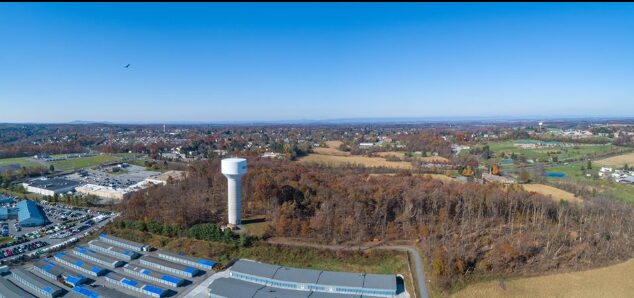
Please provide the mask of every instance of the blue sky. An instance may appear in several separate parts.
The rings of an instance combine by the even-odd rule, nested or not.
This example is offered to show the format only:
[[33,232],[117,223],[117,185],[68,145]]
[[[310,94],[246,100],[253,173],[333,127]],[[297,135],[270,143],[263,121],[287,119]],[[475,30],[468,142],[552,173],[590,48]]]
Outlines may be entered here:
[[76,120],[161,122],[168,121],[236,121],[408,117],[634,116],[634,4],[447,4],[416,3],[328,4],[204,4],[128,4],[122,3],[52,4],[42,3],[30,4],[0,3],[0,122],[62,122]]

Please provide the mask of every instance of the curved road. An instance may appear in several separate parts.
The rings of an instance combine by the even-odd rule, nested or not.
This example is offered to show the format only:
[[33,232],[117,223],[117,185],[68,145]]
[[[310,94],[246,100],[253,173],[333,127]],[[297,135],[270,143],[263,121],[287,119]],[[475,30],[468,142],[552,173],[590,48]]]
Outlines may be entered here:
[[[414,260],[415,278],[420,295],[420,298],[430,298],[426,287],[424,271],[420,254],[416,248],[412,246],[402,245],[379,245],[373,246],[361,245],[357,247],[344,246],[340,245],[324,245],[291,240],[283,238],[274,237],[268,240],[269,243],[276,244],[315,248],[322,249],[356,251],[360,251],[372,249],[393,250],[407,252]],[[418,296],[415,292],[414,296]]]

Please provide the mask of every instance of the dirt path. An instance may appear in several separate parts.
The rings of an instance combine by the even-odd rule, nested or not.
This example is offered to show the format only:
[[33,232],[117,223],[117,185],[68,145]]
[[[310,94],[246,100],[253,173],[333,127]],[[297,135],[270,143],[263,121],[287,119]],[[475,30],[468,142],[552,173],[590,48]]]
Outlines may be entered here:
[[371,244],[362,244],[358,246],[330,245],[317,244],[288,239],[286,238],[274,237],[267,240],[270,244],[276,244],[293,246],[308,247],[319,249],[357,251],[363,251],[372,249],[391,250],[396,250],[408,253],[414,261],[415,272],[413,272],[421,298],[430,298],[426,287],[425,278],[422,261],[420,254],[414,246],[404,245],[393,245]]

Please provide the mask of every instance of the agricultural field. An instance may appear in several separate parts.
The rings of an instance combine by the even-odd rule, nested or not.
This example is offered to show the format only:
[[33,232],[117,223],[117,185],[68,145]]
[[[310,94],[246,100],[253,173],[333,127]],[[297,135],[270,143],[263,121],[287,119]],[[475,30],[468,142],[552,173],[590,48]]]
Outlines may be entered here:
[[611,157],[599,160],[598,159],[595,163],[602,166],[621,167],[625,165],[626,164],[630,165],[634,165],[634,152],[632,152],[625,154]]
[[105,155],[98,155],[94,156],[63,160],[55,161],[51,162],[54,166],[56,170],[69,171],[84,168],[97,166],[106,163],[115,162],[121,159],[121,158],[117,156],[104,154]]
[[[423,157],[419,155],[414,155],[413,158],[417,160],[419,160],[423,162],[433,162],[446,163],[450,161],[446,158],[441,156],[433,156]],[[405,152],[401,151],[389,151],[387,152],[377,152],[376,155],[377,155],[384,158],[388,156],[395,156],[402,159],[406,158]]]
[[522,185],[525,190],[530,192],[534,192],[548,196],[550,196],[553,200],[557,201],[562,200],[574,203],[583,203],[582,199],[569,192],[562,190],[558,188],[542,184],[526,184]]
[[601,268],[578,272],[564,273],[526,278],[513,279],[504,281],[505,291],[501,288],[499,280],[473,284],[451,296],[458,298],[481,297],[595,297],[630,297],[634,291],[634,283],[631,282],[632,272],[634,272],[634,258],[623,263]]
[[411,162],[402,162],[404,161],[392,162],[388,161],[383,158],[379,157],[355,156],[340,156],[334,155],[314,154],[310,154],[299,159],[299,162],[308,164],[313,163],[334,167],[348,165],[358,165],[366,167],[386,167],[398,169],[411,169],[412,167]]

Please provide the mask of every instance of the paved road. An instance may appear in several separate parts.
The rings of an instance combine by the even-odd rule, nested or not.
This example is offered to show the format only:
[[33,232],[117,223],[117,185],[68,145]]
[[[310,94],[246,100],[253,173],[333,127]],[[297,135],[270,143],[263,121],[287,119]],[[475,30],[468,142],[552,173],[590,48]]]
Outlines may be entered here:
[[420,298],[430,298],[426,287],[424,271],[420,254],[415,247],[406,245],[360,245],[356,247],[337,245],[326,245],[310,243],[306,243],[298,241],[290,240],[283,238],[275,237],[269,239],[268,242],[274,244],[278,244],[296,246],[317,248],[324,249],[337,250],[360,251],[372,249],[395,250],[407,252],[414,260],[416,282],[420,293]]

